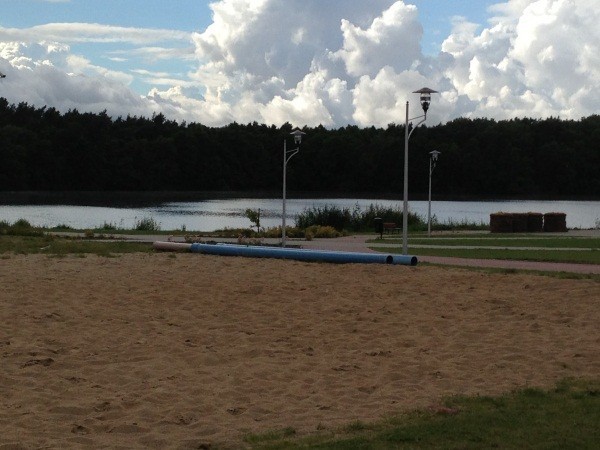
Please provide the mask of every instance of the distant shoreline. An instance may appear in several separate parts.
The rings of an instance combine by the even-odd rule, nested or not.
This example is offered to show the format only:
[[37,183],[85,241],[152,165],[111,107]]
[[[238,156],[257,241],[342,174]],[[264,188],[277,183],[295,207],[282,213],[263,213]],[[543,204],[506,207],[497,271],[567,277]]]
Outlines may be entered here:
[[[261,199],[280,198],[282,193],[278,191],[0,191],[0,205],[67,205],[90,206],[150,206],[170,202],[190,202],[237,198],[257,198]],[[548,197],[536,195],[492,198],[472,195],[446,195],[436,194],[434,200],[439,201],[517,201],[521,200],[540,201],[600,201],[600,196],[570,196]],[[402,200],[401,193],[338,192],[295,192],[291,191],[287,193],[287,198],[319,199],[326,198],[339,199],[346,198],[392,200]],[[410,201],[418,201],[427,200],[427,194],[415,193],[410,195]]]

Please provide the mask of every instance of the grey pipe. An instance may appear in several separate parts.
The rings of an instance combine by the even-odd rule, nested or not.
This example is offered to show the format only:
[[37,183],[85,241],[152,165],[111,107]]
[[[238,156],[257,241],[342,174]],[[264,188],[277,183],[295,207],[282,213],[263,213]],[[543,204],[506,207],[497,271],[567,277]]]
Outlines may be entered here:
[[261,257],[266,258],[289,259],[304,261],[338,263],[373,263],[417,266],[418,261],[416,256],[378,253],[362,253],[288,248],[250,246],[230,244],[204,244],[196,243],[190,245],[190,251],[197,253],[216,255],[229,256]]

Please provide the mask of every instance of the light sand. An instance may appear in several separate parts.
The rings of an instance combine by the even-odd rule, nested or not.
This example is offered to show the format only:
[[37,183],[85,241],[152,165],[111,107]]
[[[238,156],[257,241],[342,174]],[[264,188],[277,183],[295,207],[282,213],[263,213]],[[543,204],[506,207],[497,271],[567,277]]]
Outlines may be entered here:
[[302,434],[333,428],[355,420],[370,421],[391,413],[438,404],[443,396],[458,394],[495,394],[526,386],[550,387],[563,377],[597,377],[600,372],[600,284],[593,281],[562,280],[527,275],[482,273],[458,269],[373,265],[337,265],[180,254],[136,254],[113,258],[85,257],[12,256],[0,260],[0,444],[26,447],[199,448],[204,444],[240,447],[242,435],[292,427]]

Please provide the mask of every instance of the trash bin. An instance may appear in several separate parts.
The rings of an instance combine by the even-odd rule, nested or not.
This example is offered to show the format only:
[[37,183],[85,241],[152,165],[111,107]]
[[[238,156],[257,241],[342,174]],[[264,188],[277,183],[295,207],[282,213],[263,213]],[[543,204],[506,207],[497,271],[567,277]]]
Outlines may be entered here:
[[373,221],[376,233],[379,233],[382,240],[383,236],[383,219],[378,217],[377,217],[373,219]]

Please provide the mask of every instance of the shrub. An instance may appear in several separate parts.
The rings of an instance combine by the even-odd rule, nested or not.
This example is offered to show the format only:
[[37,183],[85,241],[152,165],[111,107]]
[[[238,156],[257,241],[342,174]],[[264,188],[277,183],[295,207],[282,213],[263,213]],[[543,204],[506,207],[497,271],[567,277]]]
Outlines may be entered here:
[[135,229],[139,231],[160,231],[160,225],[153,218],[149,217],[150,218],[143,218],[135,223]]
[[0,223],[0,234],[8,234],[8,231],[10,227],[11,226],[9,222],[4,220],[1,220]]
[[[292,227],[286,226],[286,237],[291,238],[305,238],[305,231],[298,227]],[[265,238],[282,238],[281,226],[270,228],[265,230],[262,234]]]
[[18,219],[12,226],[13,228],[28,229],[32,229],[32,226],[27,220],[23,219]]
[[343,234],[334,228],[330,226],[324,226],[314,225],[309,227],[305,230],[305,236],[309,235],[313,238],[334,238],[339,237]]
[[[366,210],[362,211],[358,204],[351,212],[348,208],[339,208],[335,206],[327,206],[320,208],[316,208],[306,209],[296,217],[296,226],[305,229],[314,225],[329,226],[334,228],[339,231],[346,230],[357,231],[372,231],[374,228],[374,219],[377,217],[383,219],[383,222],[394,222],[401,226],[403,213],[399,208],[395,209],[371,204]],[[408,217],[408,225],[409,229],[420,230],[426,229],[426,223],[421,217],[416,214],[409,212]]]
[[66,224],[59,224],[51,228],[50,229],[54,231],[73,231],[74,229],[74,228]]
[[250,238],[254,236],[254,231],[250,229],[242,229],[238,237]]
[[38,229],[34,228],[26,219],[20,219],[11,225],[6,221],[0,222],[0,234],[9,235],[32,236],[40,236],[44,233]]
[[117,226],[115,224],[111,223],[109,223],[105,221],[101,228],[99,229],[104,230],[117,230]]
[[352,215],[347,207],[342,209],[335,206],[329,206],[327,205],[323,207],[314,207],[310,209],[306,209],[296,217],[296,226],[299,228],[305,229],[313,225],[330,226],[340,231],[349,226],[352,222]]

